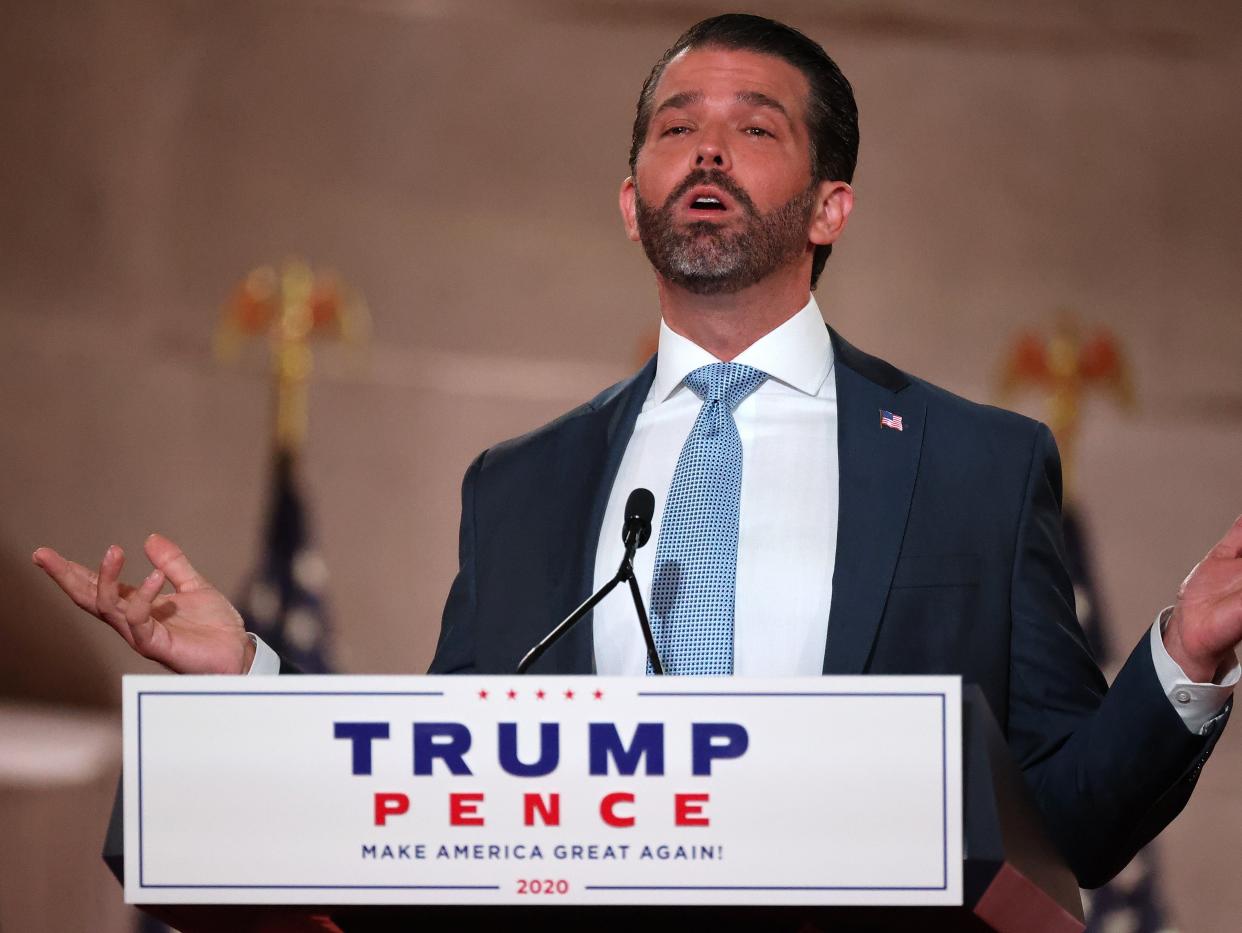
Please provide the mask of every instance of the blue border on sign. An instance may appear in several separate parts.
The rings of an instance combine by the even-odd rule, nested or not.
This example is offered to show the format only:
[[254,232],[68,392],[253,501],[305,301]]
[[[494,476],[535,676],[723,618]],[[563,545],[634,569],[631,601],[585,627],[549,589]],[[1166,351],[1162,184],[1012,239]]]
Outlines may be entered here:
[[[947,693],[941,692],[787,691],[637,691],[636,697],[665,699],[689,697],[772,698],[935,698],[940,699],[942,753],[942,882],[938,885],[821,886],[805,885],[583,885],[584,890],[612,891],[945,891],[948,886],[948,850]],[[139,844],[139,889],[237,890],[501,890],[501,885],[353,885],[331,884],[316,885],[242,884],[146,884],[145,877],[142,728],[143,699],[148,696],[255,696],[278,697],[325,696],[378,696],[443,697],[444,691],[139,691],[137,695],[138,808]]]
[[314,885],[244,884],[149,884],[145,882],[145,862],[143,820],[144,812],[143,791],[142,718],[144,698],[148,696],[263,696],[267,697],[312,696],[375,696],[442,697],[444,691],[177,691],[139,691],[137,695],[137,721],[139,828],[139,889],[231,890],[440,890],[449,891],[472,890],[499,890],[501,885],[346,885],[332,884]]

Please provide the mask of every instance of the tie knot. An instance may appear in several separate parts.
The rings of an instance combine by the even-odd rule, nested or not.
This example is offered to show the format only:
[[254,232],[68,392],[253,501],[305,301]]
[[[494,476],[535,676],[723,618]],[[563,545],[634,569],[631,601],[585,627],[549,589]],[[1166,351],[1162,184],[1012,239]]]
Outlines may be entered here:
[[767,374],[760,370],[742,364],[718,362],[698,368],[685,376],[684,383],[704,402],[723,402],[730,411],[734,409],[766,380]]

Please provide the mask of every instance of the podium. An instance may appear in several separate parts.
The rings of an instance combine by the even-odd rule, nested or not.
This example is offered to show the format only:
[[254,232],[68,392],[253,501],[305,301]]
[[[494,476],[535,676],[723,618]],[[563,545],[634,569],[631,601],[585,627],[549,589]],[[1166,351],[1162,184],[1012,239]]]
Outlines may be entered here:
[[[195,904],[184,891],[179,902],[162,904],[156,912],[188,930],[216,928],[266,930],[286,929],[277,918],[300,912],[329,914],[345,932],[448,928],[465,923],[482,928],[548,930],[638,930],[665,929],[830,931],[837,930],[942,930],[1067,933],[1084,929],[1078,885],[1044,834],[1020,772],[1011,759],[1002,734],[977,686],[961,688],[960,806],[946,806],[945,813],[961,814],[960,863],[944,874],[960,877],[960,905],[912,904],[908,892],[880,889],[868,893],[866,904],[746,903],[747,894],[728,893],[729,903],[710,903],[715,894],[691,903],[644,903],[644,891],[614,897],[609,903],[526,906],[518,903],[316,904],[304,893],[289,901],[303,906],[291,911],[268,904],[237,906]],[[125,820],[119,792],[104,846],[104,860],[123,884],[125,875]],[[352,750],[354,774],[370,774],[372,750],[383,746],[356,738],[339,744]],[[727,739],[696,741],[695,749],[721,759],[719,770],[727,770],[729,758],[742,754]],[[405,813],[400,802],[387,801],[391,813]],[[529,745],[521,755],[530,768]],[[873,678],[840,678],[863,683]],[[131,741],[127,707],[127,747]],[[377,826],[382,818],[376,802]]]

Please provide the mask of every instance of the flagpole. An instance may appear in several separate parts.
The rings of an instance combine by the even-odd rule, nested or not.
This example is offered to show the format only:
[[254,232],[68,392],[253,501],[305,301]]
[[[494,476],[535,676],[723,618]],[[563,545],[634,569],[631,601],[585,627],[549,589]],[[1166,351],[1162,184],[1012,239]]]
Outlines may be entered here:
[[235,602],[249,630],[265,642],[288,664],[305,672],[329,672],[333,667],[326,599],[327,570],[314,544],[309,514],[297,478],[297,463],[308,435],[308,388],[313,370],[312,338],[322,338],[363,346],[369,333],[369,315],[361,298],[348,292],[332,273],[315,273],[305,261],[290,260],[278,271],[269,265],[252,270],[238,285],[226,305],[214,339],[217,356],[224,362],[236,360],[245,342],[267,342],[271,392],[273,462],[268,507],[259,559]]

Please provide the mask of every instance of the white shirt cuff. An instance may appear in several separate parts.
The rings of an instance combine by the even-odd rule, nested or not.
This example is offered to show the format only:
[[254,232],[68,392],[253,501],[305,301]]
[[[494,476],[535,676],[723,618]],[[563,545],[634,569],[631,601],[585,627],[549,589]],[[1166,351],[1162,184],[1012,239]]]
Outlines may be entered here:
[[253,633],[247,631],[247,635],[255,647],[255,654],[248,675],[278,675],[280,670],[280,659],[276,652]]
[[1198,683],[1191,680],[1171,657],[1165,647],[1162,635],[1173,608],[1169,607],[1161,612],[1151,630],[1151,647],[1154,667],[1162,688],[1190,732],[1200,735],[1207,734],[1218,718],[1242,675],[1242,668],[1235,657],[1231,670],[1217,683]]

